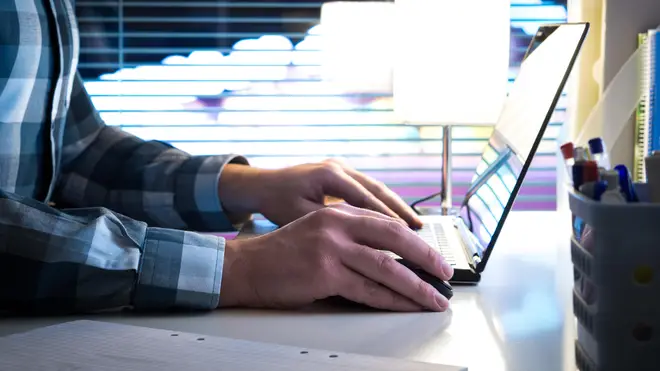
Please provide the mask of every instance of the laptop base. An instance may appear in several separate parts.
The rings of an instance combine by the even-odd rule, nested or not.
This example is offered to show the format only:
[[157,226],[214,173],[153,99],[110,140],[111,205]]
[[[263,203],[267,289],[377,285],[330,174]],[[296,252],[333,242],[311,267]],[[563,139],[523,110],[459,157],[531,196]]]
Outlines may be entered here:
[[452,285],[477,285],[481,280],[481,274],[478,273],[472,270],[459,269],[455,269],[453,277],[448,281]]

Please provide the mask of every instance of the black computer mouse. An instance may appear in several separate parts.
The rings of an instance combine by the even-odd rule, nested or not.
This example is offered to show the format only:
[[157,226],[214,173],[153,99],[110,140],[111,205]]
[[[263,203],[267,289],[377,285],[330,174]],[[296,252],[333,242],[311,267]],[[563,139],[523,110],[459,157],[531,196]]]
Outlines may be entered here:
[[397,259],[397,261],[405,266],[417,275],[419,278],[428,283],[449,300],[453,297],[453,289],[451,285],[447,282],[428,273],[418,266],[404,259]]
[[[404,259],[399,258],[397,261],[405,266],[413,272],[424,281],[428,283],[449,300],[453,297],[453,289],[450,284],[428,273],[418,266]],[[337,296],[326,299],[325,302],[334,303],[345,305],[349,304],[358,306],[359,307],[363,307],[363,305],[351,301],[342,297]]]

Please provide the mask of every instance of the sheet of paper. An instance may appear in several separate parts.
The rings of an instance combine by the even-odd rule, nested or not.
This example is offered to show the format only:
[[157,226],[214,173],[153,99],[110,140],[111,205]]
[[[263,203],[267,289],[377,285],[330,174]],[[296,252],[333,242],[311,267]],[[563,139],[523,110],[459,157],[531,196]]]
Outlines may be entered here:
[[409,370],[422,371],[462,371],[466,368],[361,355],[350,354],[217,337],[93,321],[74,321],[0,338],[0,371],[30,370],[49,371],[76,370],[165,371],[188,371],[211,370],[234,371],[321,371],[340,370],[397,371]]

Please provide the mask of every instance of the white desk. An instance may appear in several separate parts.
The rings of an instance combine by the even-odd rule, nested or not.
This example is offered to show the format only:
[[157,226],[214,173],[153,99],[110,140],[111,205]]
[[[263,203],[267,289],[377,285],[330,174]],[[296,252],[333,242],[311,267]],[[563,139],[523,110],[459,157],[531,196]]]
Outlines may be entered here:
[[[85,318],[212,335],[224,336],[313,348],[404,358],[469,367],[469,371],[534,370],[542,371],[575,370],[573,349],[574,327],[571,305],[572,270],[568,240],[569,219],[558,217],[556,213],[524,212],[512,214],[496,247],[479,287],[456,287],[449,311],[445,313],[387,313],[321,304],[297,311],[223,310],[203,314],[166,316],[138,316],[127,314],[91,316]],[[0,319],[0,336],[50,324],[76,319],[71,318]]]

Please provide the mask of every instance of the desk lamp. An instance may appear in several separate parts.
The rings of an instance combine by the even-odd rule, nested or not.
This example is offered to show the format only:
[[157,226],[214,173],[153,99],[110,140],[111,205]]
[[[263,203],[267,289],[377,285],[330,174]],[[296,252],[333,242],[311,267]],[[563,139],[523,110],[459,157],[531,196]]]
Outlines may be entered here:
[[398,121],[415,126],[442,126],[443,159],[441,191],[422,200],[440,195],[442,199],[442,208],[445,213],[452,207],[451,180],[451,153],[452,127],[460,125],[494,125],[506,95],[508,78],[510,33],[510,0],[394,0],[396,1],[326,2],[321,9],[321,23],[323,39],[321,76],[323,80],[340,86],[347,91],[363,93],[392,93],[394,113]]
[[393,69],[393,92],[395,114],[410,125],[430,125],[442,127],[443,162],[441,191],[437,194],[441,196],[443,213],[452,208],[451,175],[452,127],[461,125],[470,126],[484,125],[493,126],[497,120],[507,92],[510,46],[510,0],[396,0],[397,34],[396,45],[400,48]]

